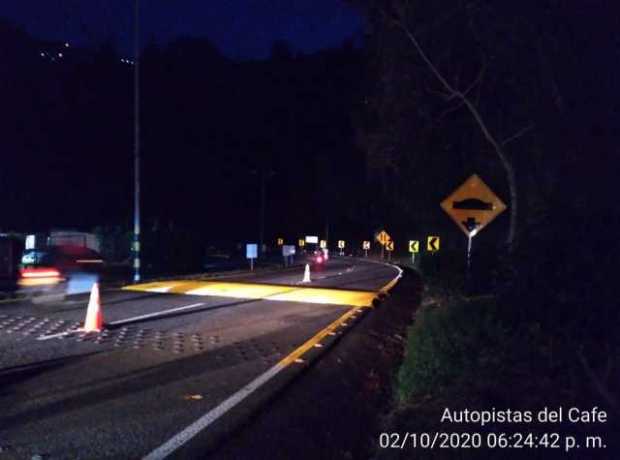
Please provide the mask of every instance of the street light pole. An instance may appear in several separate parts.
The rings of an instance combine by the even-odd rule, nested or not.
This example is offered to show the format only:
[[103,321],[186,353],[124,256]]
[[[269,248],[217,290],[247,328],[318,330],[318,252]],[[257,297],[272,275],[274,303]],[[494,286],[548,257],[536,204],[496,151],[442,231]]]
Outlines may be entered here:
[[135,0],[135,5],[134,48],[134,146],[134,230],[133,234],[134,276],[134,282],[139,282],[141,278],[140,273],[140,103],[139,80],[140,73],[139,38],[139,0]]
[[260,173],[260,205],[259,228],[259,253],[263,254],[264,236],[265,226],[266,186],[266,172],[263,166]]

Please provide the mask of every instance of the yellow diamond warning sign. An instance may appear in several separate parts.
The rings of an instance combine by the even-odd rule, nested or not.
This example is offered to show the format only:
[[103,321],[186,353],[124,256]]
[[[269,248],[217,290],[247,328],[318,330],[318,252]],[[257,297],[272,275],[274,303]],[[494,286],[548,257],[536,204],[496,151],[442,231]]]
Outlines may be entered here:
[[391,238],[388,233],[384,230],[380,231],[375,237],[378,242],[384,246],[391,240]]
[[473,237],[483,228],[502,212],[506,209],[506,205],[494,193],[476,174],[469,177],[469,178],[440,204],[441,208],[448,214],[462,231],[469,237]]

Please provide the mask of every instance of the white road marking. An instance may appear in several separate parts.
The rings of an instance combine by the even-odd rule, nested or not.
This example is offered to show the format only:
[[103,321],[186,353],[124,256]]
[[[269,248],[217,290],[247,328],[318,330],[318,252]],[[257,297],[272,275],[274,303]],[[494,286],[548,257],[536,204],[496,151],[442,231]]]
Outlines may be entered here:
[[166,287],[161,287],[149,288],[148,290],[149,292],[164,293],[168,293],[169,290],[172,289],[173,286],[164,286]]
[[43,335],[38,337],[37,340],[42,341],[56,338],[64,336],[70,334],[74,332],[78,332],[75,330],[70,330],[72,331],[67,331],[50,335]]
[[[163,460],[174,452],[188,442],[201,431],[208,427],[254,392],[260,387],[276,375],[287,367],[286,360],[297,352],[295,351],[288,356],[235,393],[160,446],[145,456],[142,460]],[[298,363],[303,363],[302,354],[292,361]],[[398,279],[402,276],[402,270],[396,267],[399,271],[398,275],[392,280],[392,282]],[[324,335],[337,335],[333,330],[327,330]],[[347,312],[335,322],[337,322],[351,313]],[[340,324],[346,327],[346,322]],[[383,289],[390,284],[389,282]],[[328,329],[332,327],[331,324]]]
[[115,326],[140,320],[159,316],[166,315],[170,313],[191,309],[204,305],[204,303],[197,303],[189,305],[170,309],[148,314],[129,318],[113,322],[107,324],[111,326]]
[[225,400],[220,404],[197,420],[182,431],[144,457],[143,460],[155,460],[164,459],[193,438],[193,437],[213,423],[219,418],[246,398],[274,376],[286,368],[285,365],[278,363]]
[[[191,309],[204,305],[204,303],[198,303],[152,313],[129,318],[109,323],[105,323],[105,325],[112,326],[116,326],[121,325],[126,323],[130,323],[135,321],[154,317],[166,315],[170,313]],[[72,330],[63,332],[50,335],[39,336],[36,340],[42,341],[56,338],[64,336],[72,333],[79,332],[79,330]]]

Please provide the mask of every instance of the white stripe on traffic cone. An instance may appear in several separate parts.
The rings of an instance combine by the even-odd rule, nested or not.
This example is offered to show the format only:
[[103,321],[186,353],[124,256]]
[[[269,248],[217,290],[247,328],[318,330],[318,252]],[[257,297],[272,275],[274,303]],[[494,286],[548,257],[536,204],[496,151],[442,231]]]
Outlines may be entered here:
[[83,329],[84,332],[99,332],[103,327],[103,317],[101,309],[99,290],[98,283],[94,283],[92,287],[90,297]]

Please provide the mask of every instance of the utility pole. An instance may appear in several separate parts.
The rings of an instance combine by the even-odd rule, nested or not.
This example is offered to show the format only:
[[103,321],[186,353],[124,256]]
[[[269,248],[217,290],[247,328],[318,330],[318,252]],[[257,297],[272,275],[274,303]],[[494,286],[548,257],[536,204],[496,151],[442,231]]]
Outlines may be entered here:
[[265,223],[266,189],[266,173],[264,168],[261,168],[260,177],[260,205],[259,228],[259,253],[263,254],[264,236]]
[[325,239],[329,244],[329,215],[326,216],[325,231]]
[[133,239],[134,267],[134,282],[139,282],[141,278],[140,273],[140,103],[139,80],[140,75],[139,36],[139,0],[135,0],[134,49],[134,230]]

